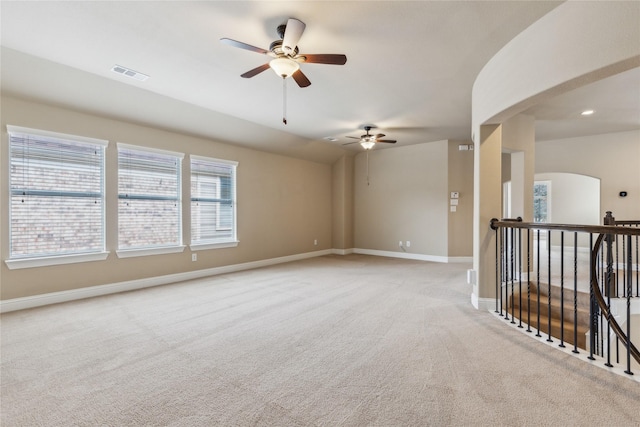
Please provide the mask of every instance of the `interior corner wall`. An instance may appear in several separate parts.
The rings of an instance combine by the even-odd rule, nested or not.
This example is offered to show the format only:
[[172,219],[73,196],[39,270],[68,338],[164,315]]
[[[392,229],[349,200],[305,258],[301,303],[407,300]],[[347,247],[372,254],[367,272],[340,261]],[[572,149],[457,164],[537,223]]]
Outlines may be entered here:
[[[449,205],[448,180],[448,140],[386,149],[376,149],[358,154],[355,159],[354,178],[354,248],[361,249],[405,253],[430,256],[446,257],[448,253],[447,229]],[[399,240],[411,242],[411,246],[403,249],[399,247]],[[367,152],[369,156],[369,165],[367,169]]]
[[473,253],[473,195],[474,187],[473,183],[474,175],[474,151],[459,151],[459,144],[470,145],[472,141],[448,141],[448,183],[449,193],[458,191],[459,197],[453,213],[449,205],[448,222],[448,257],[471,257]]
[[[0,298],[4,300],[100,285],[111,284],[290,256],[331,249],[332,193],[332,174],[331,165],[291,158],[154,128],[148,127],[7,96],[1,96],[1,175],[0,198],[3,202],[0,214],[0,267],[1,289]],[[9,255],[9,193],[8,142],[6,124],[109,140],[106,155],[106,249],[111,252],[106,260],[44,267],[9,270],[4,261]],[[184,217],[189,210],[189,154],[237,161],[237,225],[239,242],[238,247],[198,251],[198,262],[192,262],[189,246],[181,253],[118,259],[115,251],[117,247],[117,183],[117,142],[169,150],[184,153],[182,180],[183,196],[183,224],[189,219]],[[189,236],[185,235],[182,241],[189,244]]]
[[[544,173],[563,172],[589,176],[600,179],[600,224],[606,212],[611,211],[616,219],[625,220],[635,220],[640,219],[640,130],[632,131],[536,142],[536,154],[535,173]],[[626,191],[628,196],[622,197],[618,194],[622,191]]]
[[333,164],[332,171],[332,249],[344,250],[353,248],[353,167],[354,163],[353,156],[345,155]]
[[511,164],[510,179],[512,183],[511,188],[511,216],[516,218],[521,216],[526,223],[533,220],[533,196],[535,161],[535,117],[521,114],[505,120],[502,125],[502,151],[511,153]]

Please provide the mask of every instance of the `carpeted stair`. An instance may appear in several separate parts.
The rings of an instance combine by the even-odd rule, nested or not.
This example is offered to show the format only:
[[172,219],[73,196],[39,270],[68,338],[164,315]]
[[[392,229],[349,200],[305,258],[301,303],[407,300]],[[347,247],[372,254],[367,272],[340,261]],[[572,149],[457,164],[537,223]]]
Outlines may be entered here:
[[[520,295],[517,284],[514,290],[514,295],[509,301],[509,315],[519,319],[522,312],[522,323],[529,323],[531,329],[538,332],[538,311],[540,315],[540,334],[548,335],[549,327],[549,308],[551,312],[551,335],[553,340],[559,342],[561,338],[562,325],[564,322],[564,334],[563,338],[565,345],[575,345],[574,334],[575,329],[574,318],[574,291],[564,288],[564,305],[561,304],[561,288],[556,286],[551,286],[551,301],[549,305],[548,287],[545,283],[540,285],[540,296],[538,305],[538,294],[536,284],[532,283],[530,287],[529,300],[527,300],[527,290],[525,284]],[[586,350],[586,334],[589,329],[589,295],[578,291],[577,298],[577,346]],[[530,316],[526,313],[530,306]],[[564,320],[560,317],[564,311]]]

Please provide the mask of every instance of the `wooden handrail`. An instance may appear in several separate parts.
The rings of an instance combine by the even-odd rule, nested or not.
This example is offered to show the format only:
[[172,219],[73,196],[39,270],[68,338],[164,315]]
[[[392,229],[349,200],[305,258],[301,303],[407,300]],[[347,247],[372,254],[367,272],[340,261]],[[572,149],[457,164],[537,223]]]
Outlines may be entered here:
[[553,224],[525,222],[519,217],[515,219],[501,219],[493,218],[490,222],[491,229],[496,230],[503,228],[554,231],[589,233],[598,235],[593,248],[591,248],[590,263],[591,277],[590,284],[595,300],[603,315],[622,344],[629,349],[629,354],[640,364],[640,352],[627,336],[613,315],[600,289],[597,272],[598,254],[601,248],[602,242],[606,240],[608,236],[640,236],[640,220],[616,220],[608,211],[604,221],[606,225]]
[[[640,236],[640,227],[622,227],[618,225],[587,225],[565,224],[532,223],[530,222],[520,222],[508,219],[500,219],[493,218],[490,223],[490,227],[494,230],[503,227],[525,229],[555,230],[562,231],[583,232],[597,234],[610,234],[633,235]],[[616,221],[616,224],[637,224],[639,221]]]

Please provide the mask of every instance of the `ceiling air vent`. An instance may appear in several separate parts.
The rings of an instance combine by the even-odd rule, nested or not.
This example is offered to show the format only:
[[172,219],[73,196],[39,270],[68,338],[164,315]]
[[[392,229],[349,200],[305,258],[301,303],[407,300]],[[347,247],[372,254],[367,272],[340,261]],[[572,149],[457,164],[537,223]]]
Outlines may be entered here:
[[118,65],[114,65],[111,70],[116,73],[121,74],[139,81],[143,81],[148,80],[149,76],[139,72],[137,72],[131,69]]

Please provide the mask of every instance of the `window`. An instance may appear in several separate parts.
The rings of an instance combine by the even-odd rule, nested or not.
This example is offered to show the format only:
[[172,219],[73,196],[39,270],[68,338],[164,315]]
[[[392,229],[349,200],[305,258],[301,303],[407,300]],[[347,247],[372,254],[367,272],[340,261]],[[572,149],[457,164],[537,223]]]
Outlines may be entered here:
[[[182,154],[159,150],[118,144],[118,255],[121,257],[180,251],[182,250],[181,203],[181,187],[180,183]],[[136,251],[154,248],[158,250]]]
[[534,186],[534,201],[533,205],[534,211],[534,222],[543,223],[549,223],[551,220],[551,181],[535,181]]
[[213,247],[222,245],[226,246],[237,244],[236,233],[235,183],[237,162],[213,159],[195,156],[191,156],[191,242],[192,246],[209,245]]
[[[91,259],[106,259],[105,244],[104,184],[105,151],[108,141],[11,126],[6,126],[9,134],[10,179],[10,253],[7,265],[11,268],[18,268],[79,261],[83,259],[70,257],[85,254],[99,255]],[[14,262],[36,258],[49,260],[34,264]]]

